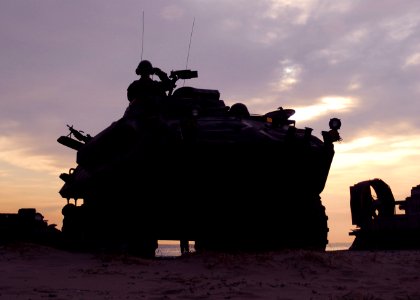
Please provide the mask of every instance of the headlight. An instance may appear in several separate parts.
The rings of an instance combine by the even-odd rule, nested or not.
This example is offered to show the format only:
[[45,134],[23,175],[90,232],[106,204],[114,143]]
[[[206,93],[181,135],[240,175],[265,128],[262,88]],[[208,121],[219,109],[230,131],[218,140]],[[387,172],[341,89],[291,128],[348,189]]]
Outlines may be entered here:
[[332,118],[331,120],[330,118],[329,125],[330,129],[335,130],[337,130],[341,128],[341,120],[337,118]]

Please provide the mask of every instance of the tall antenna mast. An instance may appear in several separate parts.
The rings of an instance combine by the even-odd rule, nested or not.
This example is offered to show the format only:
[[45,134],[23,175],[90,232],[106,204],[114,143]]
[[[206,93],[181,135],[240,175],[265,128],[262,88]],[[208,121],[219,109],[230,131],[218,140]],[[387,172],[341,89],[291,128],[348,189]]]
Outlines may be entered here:
[[143,9],[142,16],[142,30],[141,45],[141,62],[143,59],[143,53],[144,37],[144,11]]
[[185,69],[187,69],[188,65],[190,51],[192,38],[194,28],[195,20],[195,16],[192,24],[192,27],[190,37],[189,43],[188,52],[187,56]]

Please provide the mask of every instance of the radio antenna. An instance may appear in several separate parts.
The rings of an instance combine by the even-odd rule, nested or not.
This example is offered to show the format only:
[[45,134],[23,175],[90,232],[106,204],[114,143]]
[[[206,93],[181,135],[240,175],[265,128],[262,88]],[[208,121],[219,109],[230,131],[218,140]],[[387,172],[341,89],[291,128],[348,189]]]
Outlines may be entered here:
[[190,37],[188,49],[188,53],[187,56],[185,69],[187,69],[188,65],[190,51],[192,38],[194,28],[195,20],[195,16],[192,24],[192,27]]
[[141,59],[140,61],[144,60],[143,59],[143,53],[144,37],[144,11],[143,9],[142,16],[142,29],[141,44]]

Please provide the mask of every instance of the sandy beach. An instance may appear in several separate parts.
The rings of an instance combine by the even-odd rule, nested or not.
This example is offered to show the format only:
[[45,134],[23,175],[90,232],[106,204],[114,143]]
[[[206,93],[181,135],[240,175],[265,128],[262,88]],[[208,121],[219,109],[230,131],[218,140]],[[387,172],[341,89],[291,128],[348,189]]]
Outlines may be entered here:
[[299,250],[287,250],[278,252],[238,254],[214,253],[193,253],[185,256],[147,259],[119,254],[89,253],[75,253],[39,245],[21,243],[0,246],[0,299],[420,299],[420,251],[363,251],[357,252],[344,250],[323,252],[315,252]]

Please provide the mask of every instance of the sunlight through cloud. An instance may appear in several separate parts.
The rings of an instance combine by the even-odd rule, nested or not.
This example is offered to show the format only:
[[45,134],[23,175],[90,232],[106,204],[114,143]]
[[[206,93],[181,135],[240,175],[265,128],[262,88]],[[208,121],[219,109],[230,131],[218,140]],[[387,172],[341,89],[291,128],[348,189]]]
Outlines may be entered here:
[[403,68],[404,67],[416,66],[420,64],[420,53],[415,53],[406,58]]
[[41,155],[31,154],[29,148],[21,146],[21,145],[12,139],[7,137],[0,137],[0,161],[10,165],[24,169],[42,172],[52,174],[58,174],[59,170],[55,166],[55,161],[46,155]]
[[281,66],[280,75],[280,79],[275,82],[270,85],[272,85],[274,90],[278,92],[285,91],[290,89],[299,81],[299,77],[302,71],[301,67],[297,64],[294,64],[288,60],[283,60],[285,61],[280,62]]
[[341,154],[335,157],[334,166],[341,169],[366,165],[387,166],[393,165],[410,157],[418,157],[420,152],[420,136],[400,136],[396,137],[376,136],[365,136],[346,143],[336,145],[336,151]]
[[296,109],[296,113],[293,118],[297,121],[301,121],[313,119],[322,115],[328,114],[333,111],[339,111],[343,112],[356,105],[356,99],[350,97],[332,96],[328,96],[321,99],[319,104],[311,105],[312,106],[298,107]]

